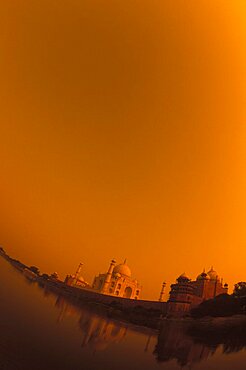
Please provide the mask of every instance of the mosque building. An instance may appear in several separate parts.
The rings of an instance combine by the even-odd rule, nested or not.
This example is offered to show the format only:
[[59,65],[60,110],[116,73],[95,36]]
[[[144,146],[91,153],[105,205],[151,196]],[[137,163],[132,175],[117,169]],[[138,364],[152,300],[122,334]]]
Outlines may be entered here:
[[134,299],[139,299],[142,288],[137,280],[131,277],[131,271],[126,262],[126,259],[123,263],[116,265],[116,260],[112,260],[109,267],[108,272],[104,273],[105,274],[100,274],[95,277],[92,285],[92,289],[93,289],[100,293],[110,295],[114,295],[120,297]]
[[204,271],[198,275],[195,281],[193,281],[187,277],[184,273],[178,277],[176,283],[171,285],[171,289],[168,304],[168,311],[170,314],[174,314],[187,312],[201,303],[206,300],[214,298],[219,295],[228,293],[228,284],[223,284],[223,279],[219,279],[217,272],[212,268],[206,273],[204,269]]

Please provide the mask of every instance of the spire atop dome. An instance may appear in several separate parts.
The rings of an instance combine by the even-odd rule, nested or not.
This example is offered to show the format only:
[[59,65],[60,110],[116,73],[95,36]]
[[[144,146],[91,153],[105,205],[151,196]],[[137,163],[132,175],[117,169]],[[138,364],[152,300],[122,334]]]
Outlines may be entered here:
[[204,268],[202,273],[198,275],[196,280],[209,280],[210,279],[209,275],[205,272],[205,268]]
[[214,269],[212,265],[211,268],[208,272],[209,273],[207,273],[211,280],[219,280],[219,278],[218,274]]

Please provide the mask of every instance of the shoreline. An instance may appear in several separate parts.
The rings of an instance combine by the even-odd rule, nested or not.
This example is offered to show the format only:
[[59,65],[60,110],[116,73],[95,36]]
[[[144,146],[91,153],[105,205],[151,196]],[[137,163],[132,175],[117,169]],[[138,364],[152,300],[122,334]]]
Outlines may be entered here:
[[[100,301],[101,296],[106,297],[99,293],[95,293],[85,289],[68,286],[63,282],[50,279],[45,279],[41,276],[33,273],[29,270],[29,267],[5,254],[0,252],[0,256],[21,273],[30,281],[35,282],[43,289],[47,289],[54,293],[63,297],[69,302],[78,307],[88,307],[94,311],[100,311],[103,315],[116,320],[151,329],[158,330],[167,322],[172,322],[187,328],[189,333],[201,333],[208,334],[222,331],[224,334],[233,329],[238,329],[243,328],[246,337],[246,315],[235,315],[223,317],[213,317],[211,316],[199,318],[195,318],[188,315],[184,317],[169,317],[160,310],[141,306],[141,299],[133,306],[125,306],[118,300],[111,296],[111,301],[105,302]],[[26,269],[32,274],[25,274]]]
[[[157,330],[160,326],[160,317],[162,314],[161,310],[150,308],[141,307],[141,300],[137,301],[121,298],[120,302],[118,297],[103,295],[99,293],[66,285],[64,282],[51,279],[46,279],[39,275],[32,273],[29,269],[29,267],[5,254],[0,253],[0,256],[4,258],[8,263],[32,283],[37,283],[40,287],[40,288],[49,290],[57,295],[65,298],[69,302],[78,307],[89,307],[95,311],[99,311],[105,316],[109,318],[139,326]],[[124,305],[125,301],[133,301],[134,306]],[[27,274],[26,270],[30,271],[31,274]],[[107,297],[111,298],[107,303]],[[105,298],[105,302],[101,301]]]

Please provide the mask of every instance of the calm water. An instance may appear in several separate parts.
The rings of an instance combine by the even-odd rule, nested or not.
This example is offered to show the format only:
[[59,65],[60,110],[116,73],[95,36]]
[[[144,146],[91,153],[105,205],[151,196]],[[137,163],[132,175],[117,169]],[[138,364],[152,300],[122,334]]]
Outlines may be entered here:
[[245,349],[234,352],[222,346],[210,346],[196,342],[173,325],[169,326],[161,333],[115,321],[91,312],[87,308],[81,309],[70,304],[62,298],[42,289],[35,283],[30,283],[24,276],[14,269],[4,260],[0,257],[0,369],[64,370],[90,369],[97,370],[126,370],[130,369],[139,370],[166,369],[175,370],[181,368],[237,370],[246,369],[246,353]]

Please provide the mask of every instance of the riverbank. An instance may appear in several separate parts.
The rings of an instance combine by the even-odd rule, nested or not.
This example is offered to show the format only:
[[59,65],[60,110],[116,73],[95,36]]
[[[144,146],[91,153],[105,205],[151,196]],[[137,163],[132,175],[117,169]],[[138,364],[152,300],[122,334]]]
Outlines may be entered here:
[[67,301],[77,306],[85,306],[95,311],[100,312],[110,318],[131,323],[135,325],[147,327],[153,329],[160,329],[166,321],[175,322],[184,327],[190,335],[194,335],[198,337],[213,335],[217,332],[218,336],[229,333],[232,330],[238,331],[242,331],[246,334],[246,315],[238,315],[223,317],[212,317],[196,318],[189,315],[182,318],[177,318],[167,317],[167,315],[164,302],[156,302],[153,306],[151,301],[133,300],[105,295],[92,291],[69,286],[59,280],[50,278],[47,274],[41,275],[33,273],[27,275],[26,271],[30,271],[29,267],[17,260],[11,258],[5,253],[0,253],[1,256],[5,259],[16,269],[32,282],[36,282],[42,288],[55,293],[56,295],[64,297]]
[[129,323],[140,326],[147,327],[153,329],[159,329],[161,321],[162,314],[160,310],[142,307],[139,301],[139,305],[133,306],[126,306],[117,301],[113,301],[106,303],[101,302],[94,299],[89,295],[81,295],[78,288],[69,287],[65,287],[61,286],[55,282],[44,281],[38,278],[37,282],[39,286],[54,293],[63,297],[70,303],[78,307],[84,307],[89,308],[92,312],[101,314],[109,318]]
[[[159,329],[161,317],[165,314],[165,303],[154,301],[134,300],[106,295],[87,289],[83,289],[67,285],[63,282],[59,280],[50,278],[47,274],[40,275],[30,271],[30,268],[21,262],[15,259],[13,259],[5,253],[1,253],[1,256],[31,282],[36,283],[42,288],[65,298],[69,302],[79,307],[88,307],[92,310],[100,312],[108,317],[118,320],[153,329]],[[27,271],[32,273],[28,275]]]

